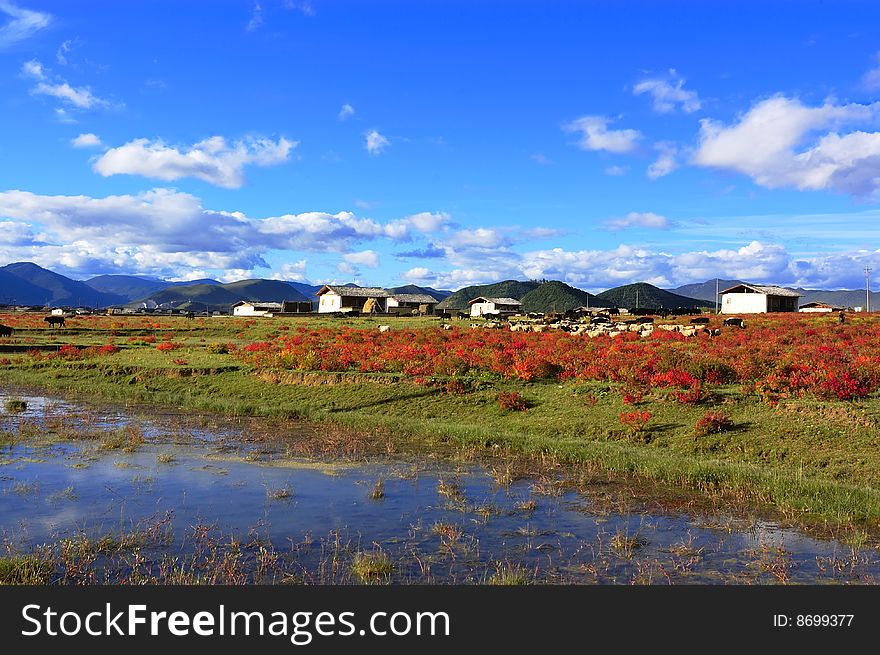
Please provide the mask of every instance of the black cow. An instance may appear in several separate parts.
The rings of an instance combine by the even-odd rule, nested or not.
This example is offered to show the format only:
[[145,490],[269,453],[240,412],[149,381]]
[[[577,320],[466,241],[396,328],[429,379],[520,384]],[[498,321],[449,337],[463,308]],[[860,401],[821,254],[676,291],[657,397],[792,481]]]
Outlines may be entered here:
[[710,318],[708,317],[697,317],[691,319],[691,324],[696,325],[706,325],[710,322]]
[[723,325],[726,326],[745,328],[745,323],[744,319],[740,318],[728,318],[724,320]]
[[54,329],[56,326],[65,327],[65,320],[64,316],[60,316],[52,315],[44,318],[45,322]]
[[14,330],[12,327],[0,324],[0,337],[7,338],[13,336]]
[[607,316],[602,315],[598,315],[590,319],[590,324],[592,325],[607,324],[611,323],[611,319]]
[[185,313],[185,318],[188,320],[194,320],[195,316],[195,314],[193,311],[189,311]]
[[653,324],[654,322],[654,318],[652,317],[644,316],[637,319],[636,319],[635,323],[638,324]]

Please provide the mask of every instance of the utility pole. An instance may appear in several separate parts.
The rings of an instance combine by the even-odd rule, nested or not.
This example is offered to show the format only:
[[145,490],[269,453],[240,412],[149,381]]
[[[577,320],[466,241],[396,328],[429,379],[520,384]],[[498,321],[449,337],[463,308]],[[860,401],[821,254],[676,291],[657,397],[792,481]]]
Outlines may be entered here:
[[872,269],[866,266],[865,268],[866,290],[866,312],[870,312],[870,293],[869,278],[869,274]]
[[715,313],[717,314],[719,311],[719,280],[720,279],[716,278],[715,293]]

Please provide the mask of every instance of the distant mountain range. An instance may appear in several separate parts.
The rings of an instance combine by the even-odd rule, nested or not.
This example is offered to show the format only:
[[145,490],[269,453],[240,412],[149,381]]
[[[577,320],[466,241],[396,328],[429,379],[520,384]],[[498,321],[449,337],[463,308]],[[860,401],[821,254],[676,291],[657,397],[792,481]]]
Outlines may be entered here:
[[[170,303],[176,308],[191,308],[196,311],[211,310],[228,310],[230,305],[241,300],[281,301],[286,300],[316,302],[315,294],[322,286],[300,282],[257,279],[225,283],[212,279],[172,282],[153,277],[124,275],[102,275],[83,281],[74,280],[29,262],[19,262],[0,267],[0,304],[10,304],[57,307],[62,306],[106,307],[111,306],[136,306],[151,299],[158,304]],[[577,307],[610,305],[622,307],[714,307],[716,280],[664,290],[645,283],[620,286],[595,295],[558,281],[527,281],[511,280],[490,284],[465,287],[455,292],[407,284],[389,289],[392,293],[428,294],[440,300],[439,308],[467,310],[469,301],[479,296],[510,297],[520,300],[524,311],[563,311]],[[865,290],[818,290],[795,288],[801,295],[800,304],[816,301],[847,307],[864,306]],[[719,292],[743,282],[738,280],[718,280]],[[880,292],[872,292],[871,308],[880,308]]]
[[661,289],[655,286],[645,283],[637,283],[621,286],[599,293],[598,299],[616,307],[633,308],[655,308],[674,309],[681,308],[694,309],[706,306],[706,301]]

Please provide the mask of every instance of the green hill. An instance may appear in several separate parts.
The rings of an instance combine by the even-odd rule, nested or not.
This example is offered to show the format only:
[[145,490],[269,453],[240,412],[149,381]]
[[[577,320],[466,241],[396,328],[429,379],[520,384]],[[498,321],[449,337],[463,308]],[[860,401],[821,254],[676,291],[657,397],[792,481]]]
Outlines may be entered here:
[[422,294],[429,295],[435,298],[436,300],[441,301],[450,296],[453,293],[451,291],[437,290],[430,287],[423,287],[411,284],[387,289],[390,293],[413,294]]
[[694,309],[708,305],[707,301],[683,296],[667,291],[646,283],[636,283],[618,287],[599,293],[597,297],[598,301],[604,301],[618,307],[630,309],[635,307],[648,308],[661,308],[670,309],[683,308]]
[[257,279],[253,280],[243,280],[225,284],[200,284],[169,287],[151,295],[143,300],[152,300],[158,304],[171,303],[175,309],[191,309],[203,312],[206,308],[212,311],[221,310],[228,310],[231,305],[241,300],[280,302],[284,300],[297,301],[311,301],[307,297],[284,281]]
[[507,297],[520,300],[527,294],[541,286],[541,282],[508,280],[502,282],[491,284],[465,287],[453,293],[442,302],[438,304],[438,309],[456,309],[463,310],[468,308],[468,302],[480,296],[493,297]]
[[521,298],[523,312],[562,312],[584,306],[595,306],[598,301],[596,296],[558,281],[550,281],[542,284],[525,295]]

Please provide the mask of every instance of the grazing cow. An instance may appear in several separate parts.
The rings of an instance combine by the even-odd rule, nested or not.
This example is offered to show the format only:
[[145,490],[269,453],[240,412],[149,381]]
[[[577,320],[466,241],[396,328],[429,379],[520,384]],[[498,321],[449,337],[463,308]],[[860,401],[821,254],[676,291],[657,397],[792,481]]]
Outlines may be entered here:
[[65,327],[65,320],[64,316],[51,315],[44,318],[44,321],[54,329],[56,326]]
[[724,320],[723,325],[733,327],[745,328],[745,323],[744,319],[740,318],[728,318]]
[[457,318],[461,320],[469,319],[470,318],[470,314],[466,312],[461,311],[457,311]]
[[440,311],[437,315],[440,319],[445,320],[451,320],[452,316],[451,312],[445,311]]
[[379,331],[380,333],[384,333],[390,331],[391,327],[390,325],[380,325],[379,327]]
[[607,324],[611,324],[611,320],[608,316],[599,315],[591,318],[590,323],[592,325]]
[[188,320],[194,320],[195,316],[195,313],[192,311],[188,311],[187,313],[186,311],[185,318]]
[[710,318],[708,317],[699,317],[691,319],[691,324],[694,325],[706,325],[710,322]]
[[0,324],[0,337],[7,338],[12,336],[14,331],[12,327]]
[[652,317],[644,316],[637,319],[636,319],[635,323],[640,325],[649,324],[653,324],[654,320],[654,318]]

